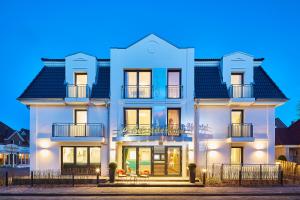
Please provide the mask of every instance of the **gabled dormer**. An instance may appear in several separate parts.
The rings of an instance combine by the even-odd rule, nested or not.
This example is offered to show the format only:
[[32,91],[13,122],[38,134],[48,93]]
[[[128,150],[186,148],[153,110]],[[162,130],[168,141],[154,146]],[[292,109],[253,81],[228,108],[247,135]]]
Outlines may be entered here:
[[83,53],[77,53],[66,57],[65,60],[65,72],[66,92],[66,101],[69,102],[87,101],[91,95],[91,91],[92,87],[95,82],[96,75],[97,69],[97,58]]
[[255,100],[253,95],[254,69],[254,56],[241,52],[235,52],[230,54],[229,54],[222,57],[220,64],[223,80],[226,84],[228,89],[229,95],[233,102],[237,101],[240,102],[252,102]]

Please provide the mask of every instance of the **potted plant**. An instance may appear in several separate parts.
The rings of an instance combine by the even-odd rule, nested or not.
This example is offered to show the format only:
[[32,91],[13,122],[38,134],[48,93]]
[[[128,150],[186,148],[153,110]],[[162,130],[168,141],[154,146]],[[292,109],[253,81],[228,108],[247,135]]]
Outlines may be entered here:
[[117,164],[113,162],[111,163],[109,163],[109,181],[110,183],[114,183],[115,181],[115,174],[117,166]]
[[189,177],[190,183],[195,183],[196,173],[196,164],[195,163],[191,163],[188,165],[189,171]]

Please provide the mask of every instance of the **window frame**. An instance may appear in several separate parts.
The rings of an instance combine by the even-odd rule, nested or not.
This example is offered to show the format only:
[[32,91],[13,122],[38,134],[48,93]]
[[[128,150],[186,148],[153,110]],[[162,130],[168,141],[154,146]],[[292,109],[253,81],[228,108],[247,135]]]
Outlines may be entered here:
[[240,165],[243,165],[244,163],[244,147],[240,146],[231,146],[230,151],[230,163],[232,166],[232,159],[231,161],[232,152],[232,148],[237,148],[241,150],[241,161]]
[[[180,69],[168,69],[167,72],[167,98],[170,99],[181,99],[181,95],[182,95],[181,91],[182,79],[182,70]],[[170,98],[169,95],[169,88],[168,90],[169,84],[169,72],[179,72],[179,83],[178,88],[179,86],[179,97],[175,98]]]
[[232,109],[230,113],[230,123],[233,124],[235,123],[232,123],[232,112],[241,112],[241,123],[239,124],[244,124],[244,110],[240,109]]
[[[96,166],[100,165],[101,167],[101,146],[61,146],[61,159],[60,157],[61,165],[61,170],[64,166],[67,167],[78,167],[85,166],[83,167],[92,166]],[[85,164],[77,164],[77,148],[87,148],[87,163]],[[66,148],[64,147],[68,148],[72,148],[74,149],[74,153],[73,158],[74,162],[72,163],[64,163],[63,160],[63,148]],[[100,148],[100,163],[90,163],[90,148]]]
[[240,75],[241,77],[242,82],[241,83],[240,85],[245,85],[244,84],[244,73],[242,72],[232,72],[230,78],[230,84],[233,85],[238,85],[240,84],[232,84],[231,80],[231,76],[234,75]]
[[127,124],[126,111],[127,110],[135,110],[137,111],[136,113],[136,117],[137,121],[136,124],[138,129],[140,125],[139,120],[140,122],[139,117],[139,110],[150,110],[150,127],[152,127],[152,108],[148,108],[148,107],[146,108],[124,108],[123,118],[124,120],[124,126],[128,125]]
[[178,123],[180,129],[181,127],[181,108],[174,108],[171,107],[167,108],[167,124],[166,122],[168,128],[169,126],[169,121],[168,123],[169,115],[169,110],[178,110],[179,112],[179,125]]
[[[145,69],[145,70],[140,69],[138,70],[130,69],[126,69],[125,71],[124,69],[123,78],[124,90],[123,88],[124,98],[126,99],[152,99],[152,70]],[[141,98],[139,93],[139,89],[140,83],[139,76],[140,72],[150,72],[150,86],[149,84],[150,90],[150,97],[147,97]],[[128,72],[135,72],[138,74],[136,75],[137,81],[137,86],[136,84],[137,89],[137,93],[136,97],[130,97],[126,96],[126,88],[128,85],[126,83],[126,73]]]
[[86,122],[87,120],[86,125],[88,122],[88,110],[86,109],[74,109],[74,121],[73,121],[75,125],[78,124],[83,124],[81,123],[77,123],[77,112],[80,111],[85,111],[86,113],[86,120],[87,118]]
[[[74,72],[74,85],[77,86],[81,86],[88,85],[88,73],[86,72]],[[85,84],[77,84],[77,75],[86,75],[87,79],[87,83]]]

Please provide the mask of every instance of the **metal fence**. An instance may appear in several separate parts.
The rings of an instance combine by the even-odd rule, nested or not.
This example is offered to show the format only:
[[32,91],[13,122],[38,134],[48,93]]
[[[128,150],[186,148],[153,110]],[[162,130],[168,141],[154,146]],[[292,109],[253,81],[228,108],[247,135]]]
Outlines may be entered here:
[[99,179],[100,173],[95,171],[93,175],[79,175],[74,173],[69,175],[63,175],[60,170],[37,170],[35,171],[31,171],[27,173],[23,174],[17,174],[6,171],[0,175],[1,179],[0,184],[4,186],[15,185],[26,185],[31,186],[56,185],[66,185],[70,186],[81,185],[97,184],[107,180]]
[[300,165],[294,162],[285,161],[279,160],[275,161],[279,163],[282,169],[283,173],[283,178],[288,181],[292,183],[300,183]]
[[241,165],[221,164],[214,164],[206,167],[200,167],[197,171],[197,175],[199,179],[203,181],[203,176],[205,176],[208,184],[211,185],[215,185],[219,184],[226,185],[230,184],[237,185],[254,185],[273,184],[271,185],[278,184],[283,184],[283,176],[282,171],[280,165],[272,164],[245,164]]

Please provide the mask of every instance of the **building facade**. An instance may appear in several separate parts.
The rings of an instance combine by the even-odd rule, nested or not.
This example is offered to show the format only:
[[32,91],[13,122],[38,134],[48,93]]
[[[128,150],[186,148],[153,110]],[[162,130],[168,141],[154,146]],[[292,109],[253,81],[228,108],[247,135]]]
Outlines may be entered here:
[[25,129],[17,130],[15,130],[10,127],[2,122],[0,122],[0,166],[3,167],[29,167],[29,130]]
[[101,167],[101,175],[108,175],[108,162],[116,162],[119,168],[129,173],[140,174],[146,171],[153,176],[187,176],[187,167],[189,163],[196,163],[198,167],[206,167],[215,163],[239,164],[246,163],[274,163],[275,153],[275,108],[283,104],[287,99],[261,66],[263,60],[241,52],[232,53],[219,59],[195,59],[194,48],[179,48],[152,34],[125,48],[111,48],[109,59],[101,59],[82,53],[73,54],[61,59],[53,59],[43,58],[44,67],[18,99],[30,108],[30,139],[31,169],[56,169],[68,174],[72,169],[84,173],[94,172],[95,168]]

